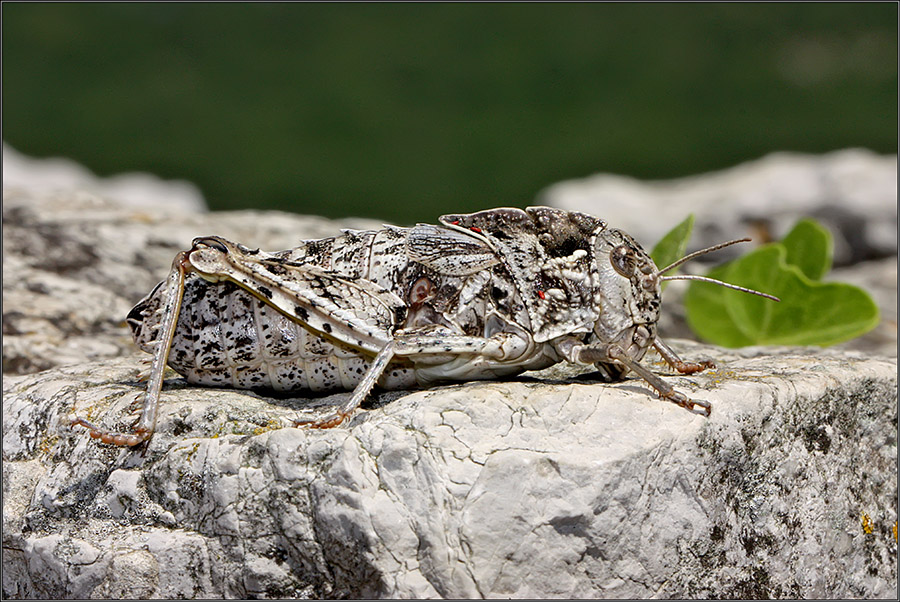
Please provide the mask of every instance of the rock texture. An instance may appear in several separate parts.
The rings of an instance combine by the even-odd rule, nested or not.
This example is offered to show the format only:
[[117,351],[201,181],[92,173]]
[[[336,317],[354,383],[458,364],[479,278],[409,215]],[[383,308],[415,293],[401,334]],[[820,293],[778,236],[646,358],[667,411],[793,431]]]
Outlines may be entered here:
[[[384,395],[344,427],[324,431],[277,427],[300,413],[302,399],[268,399],[246,392],[192,388],[170,379],[157,433],[144,450],[105,447],[66,427],[70,413],[92,416],[109,425],[127,424],[128,406],[140,389],[134,358],[94,362],[4,380],[4,593],[10,597],[452,597],[726,597],[749,598],[893,597],[896,587],[896,361],[854,354],[808,350],[760,350],[740,356],[698,346],[679,346],[688,356],[715,355],[721,369],[689,378],[672,377],[680,388],[715,404],[709,420],[652,398],[639,380],[609,386],[560,372],[515,381],[451,385],[427,391]],[[336,404],[341,395],[318,401]]]
[[[897,583],[897,377],[895,324],[892,357],[850,349],[754,348],[733,352],[679,340],[674,345],[687,358],[715,358],[720,368],[689,377],[669,376],[679,390],[714,403],[709,420],[653,398],[640,379],[607,386],[571,368],[557,367],[501,382],[471,383],[376,395],[345,427],[321,431],[280,427],[302,413],[341,402],[346,396],[270,398],[241,391],[189,387],[172,374],[166,382],[157,435],[136,450],[102,446],[67,424],[75,413],[123,429],[142,386],[137,380],[140,361],[121,322],[129,307],[162,278],[173,256],[195,236],[214,233],[269,249],[289,247],[298,239],[331,235],[341,227],[378,227],[356,219],[341,223],[270,212],[205,213],[194,203],[154,206],[119,202],[91,179],[88,193],[30,185],[27,170],[14,186],[4,186],[3,367],[3,595],[11,598],[424,597],[893,597]],[[884,287],[878,299],[896,306],[896,292]]]

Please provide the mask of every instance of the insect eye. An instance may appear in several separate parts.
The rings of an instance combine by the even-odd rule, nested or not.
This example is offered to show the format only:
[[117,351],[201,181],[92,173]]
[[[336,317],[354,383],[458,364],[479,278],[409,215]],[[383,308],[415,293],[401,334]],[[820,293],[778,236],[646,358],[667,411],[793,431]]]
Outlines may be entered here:
[[200,238],[196,238],[193,242],[193,246],[205,246],[213,248],[222,253],[228,253],[228,249],[220,242],[214,238],[210,237],[204,237]]
[[632,250],[628,247],[624,245],[619,245],[613,249],[610,255],[610,261],[616,272],[625,277],[629,278],[634,274],[636,266],[636,259]]

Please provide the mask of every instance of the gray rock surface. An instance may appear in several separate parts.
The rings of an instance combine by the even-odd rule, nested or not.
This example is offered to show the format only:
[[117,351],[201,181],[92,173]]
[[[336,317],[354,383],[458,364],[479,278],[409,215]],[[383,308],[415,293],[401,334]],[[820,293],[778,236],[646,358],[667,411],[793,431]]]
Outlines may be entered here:
[[38,196],[47,196],[54,193],[68,194],[76,190],[98,196],[116,199],[118,205],[137,207],[173,208],[177,210],[198,212],[207,209],[201,191],[193,184],[183,180],[163,180],[151,174],[143,173],[124,173],[105,178],[99,177],[83,166],[70,159],[62,157],[39,159],[28,157],[3,142],[2,149],[3,171],[3,191],[28,191]]
[[[3,356],[3,595],[10,598],[337,597],[892,597],[896,590],[897,406],[896,312],[894,308],[893,354],[874,355],[851,349],[759,348],[729,351],[676,339],[674,347],[690,359],[713,358],[720,368],[688,377],[669,377],[680,390],[714,404],[709,420],[653,398],[640,379],[607,386],[571,368],[556,367],[507,381],[456,384],[423,391],[380,393],[344,427],[322,431],[281,427],[304,412],[341,402],[346,396],[270,398],[247,392],[191,387],[172,373],[166,381],[157,435],[138,450],[106,447],[67,426],[72,413],[124,429],[142,385],[136,381],[141,359],[121,322],[129,307],[163,277],[173,256],[197,235],[216,234],[268,249],[289,248],[298,239],[328,236],[342,227],[378,227],[362,220],[339,222],[268,212],[205,213],[196,205],[123,203],[102,193],[31,187],[27,175],[4,189]],[[896,305],[896,284],[876,291],[879,303]],[[890,331],[874,348],[891,348]]]
[[[4,594],[10,597],[651,597],[892,597],[896,588],[896,361],[857,353],[795,349],[756,349],[737,354],[681,343],[686,356],[714,356],[720,369],[691,377],[671,377],[681,389],[714,403],[709,420],[653,398],[640,380],[608,386],[558,370],[532,379],[451,385],[418,392],[383,394],[345,427],[322,431],[278,427],[305,407],[302,399],[270,399],[239,391],[192,388],[170,378],[156,436],[141,450],[102,446],[66,426],[70,413],[91,416],[110,426],[126,424],[131,402],[140,389],[135,358],[108,360],[4,379]],[[337,403],[340,394],[318,402]]]

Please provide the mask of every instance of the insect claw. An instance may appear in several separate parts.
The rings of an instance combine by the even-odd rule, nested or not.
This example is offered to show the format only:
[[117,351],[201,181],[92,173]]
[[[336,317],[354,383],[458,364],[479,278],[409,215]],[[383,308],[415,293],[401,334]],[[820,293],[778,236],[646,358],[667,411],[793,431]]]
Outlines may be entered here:
[[70,424],[73,426],[83,426],[89,429],[88,433],[91,438],[100,440],[101,442],[117,446],[126,446],[131,447],[141,443],[149,438],[152,432],[140,429],[136,429],[134,433],[115,433],[98,427],[89,421],[75,417]]
[[657,391],[661,400],[665,399],[682,407],[693,413],[708,417],[711,413],[712,404],[704,400],[694,399],[689,398],[683,394],[673,389],[667,392]]
[[326,429],[335,427],[342,423],[350,414],[341,411],[337,411],[322,418],[306,420],[296,420],[292,422],[295,427],[305,427],[317,429]]
[[698,362],[687,362],[681,361],[671,365],[679,373],[687,375],[693,374],[708,369],[715,369],[716,367],[715,363],[711,361],[706,360]]
[[[688,400],[689,406],[685,408],[693,413],[708,417],[711,415],[711,411],[712,405],[708,402],[704,400],[694,399]],[[696,409],[695,406],[699,406],[700,409]]]
[[98,427],[89,421],[76,416],[71,418],[70,422],[70,426],[83,426],[91,430],[92,432],[99,431]]

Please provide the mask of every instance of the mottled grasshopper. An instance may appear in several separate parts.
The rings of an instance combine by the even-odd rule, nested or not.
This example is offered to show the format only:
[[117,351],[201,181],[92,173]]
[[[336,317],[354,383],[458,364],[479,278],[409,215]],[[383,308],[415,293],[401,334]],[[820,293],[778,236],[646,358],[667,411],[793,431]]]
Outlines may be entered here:
[[[385,389],[403,389],[445,381],[491,379],[543,368],[561,361],[595,366],[606,380],[618,380],[630,369],[646,381],[665,399],[707,416],[712,408],[707,401],[690,399],[638,362],[652,345],[677,372],[689,374],[714,366],[712,362],[683,362],[657,335],[661,281],[703,277],[662,275],[695,256],[741,241],[732,241],[694,253],[661,270],[626,232],[607,227],[606,221],[583,213],[543,207],[522,209],[502,208],[467,214],[441,216],[439,225],[420,224],[410,228],[389,227],[376,231],[345,231],[338,237],[305,241],[297,248],[270,254],[213,236],[194,239],[191,249],[177,254],[168,277],[132,309],[127,319],[138,347],[154,355],[139,418],[132,433],[112,433],[77,417],[74,422],[90,429],[90,436],[115,445],[135,445],[150,438],[154,431],[165,366],[170,365],[190,383],[251,389],[331,391],[354,390],[344,405],[325,418],[295,423],[323,428],[338,425],[360,405],[376,383]],[[714,280],[717,284],[776,299],[771,296]]]

